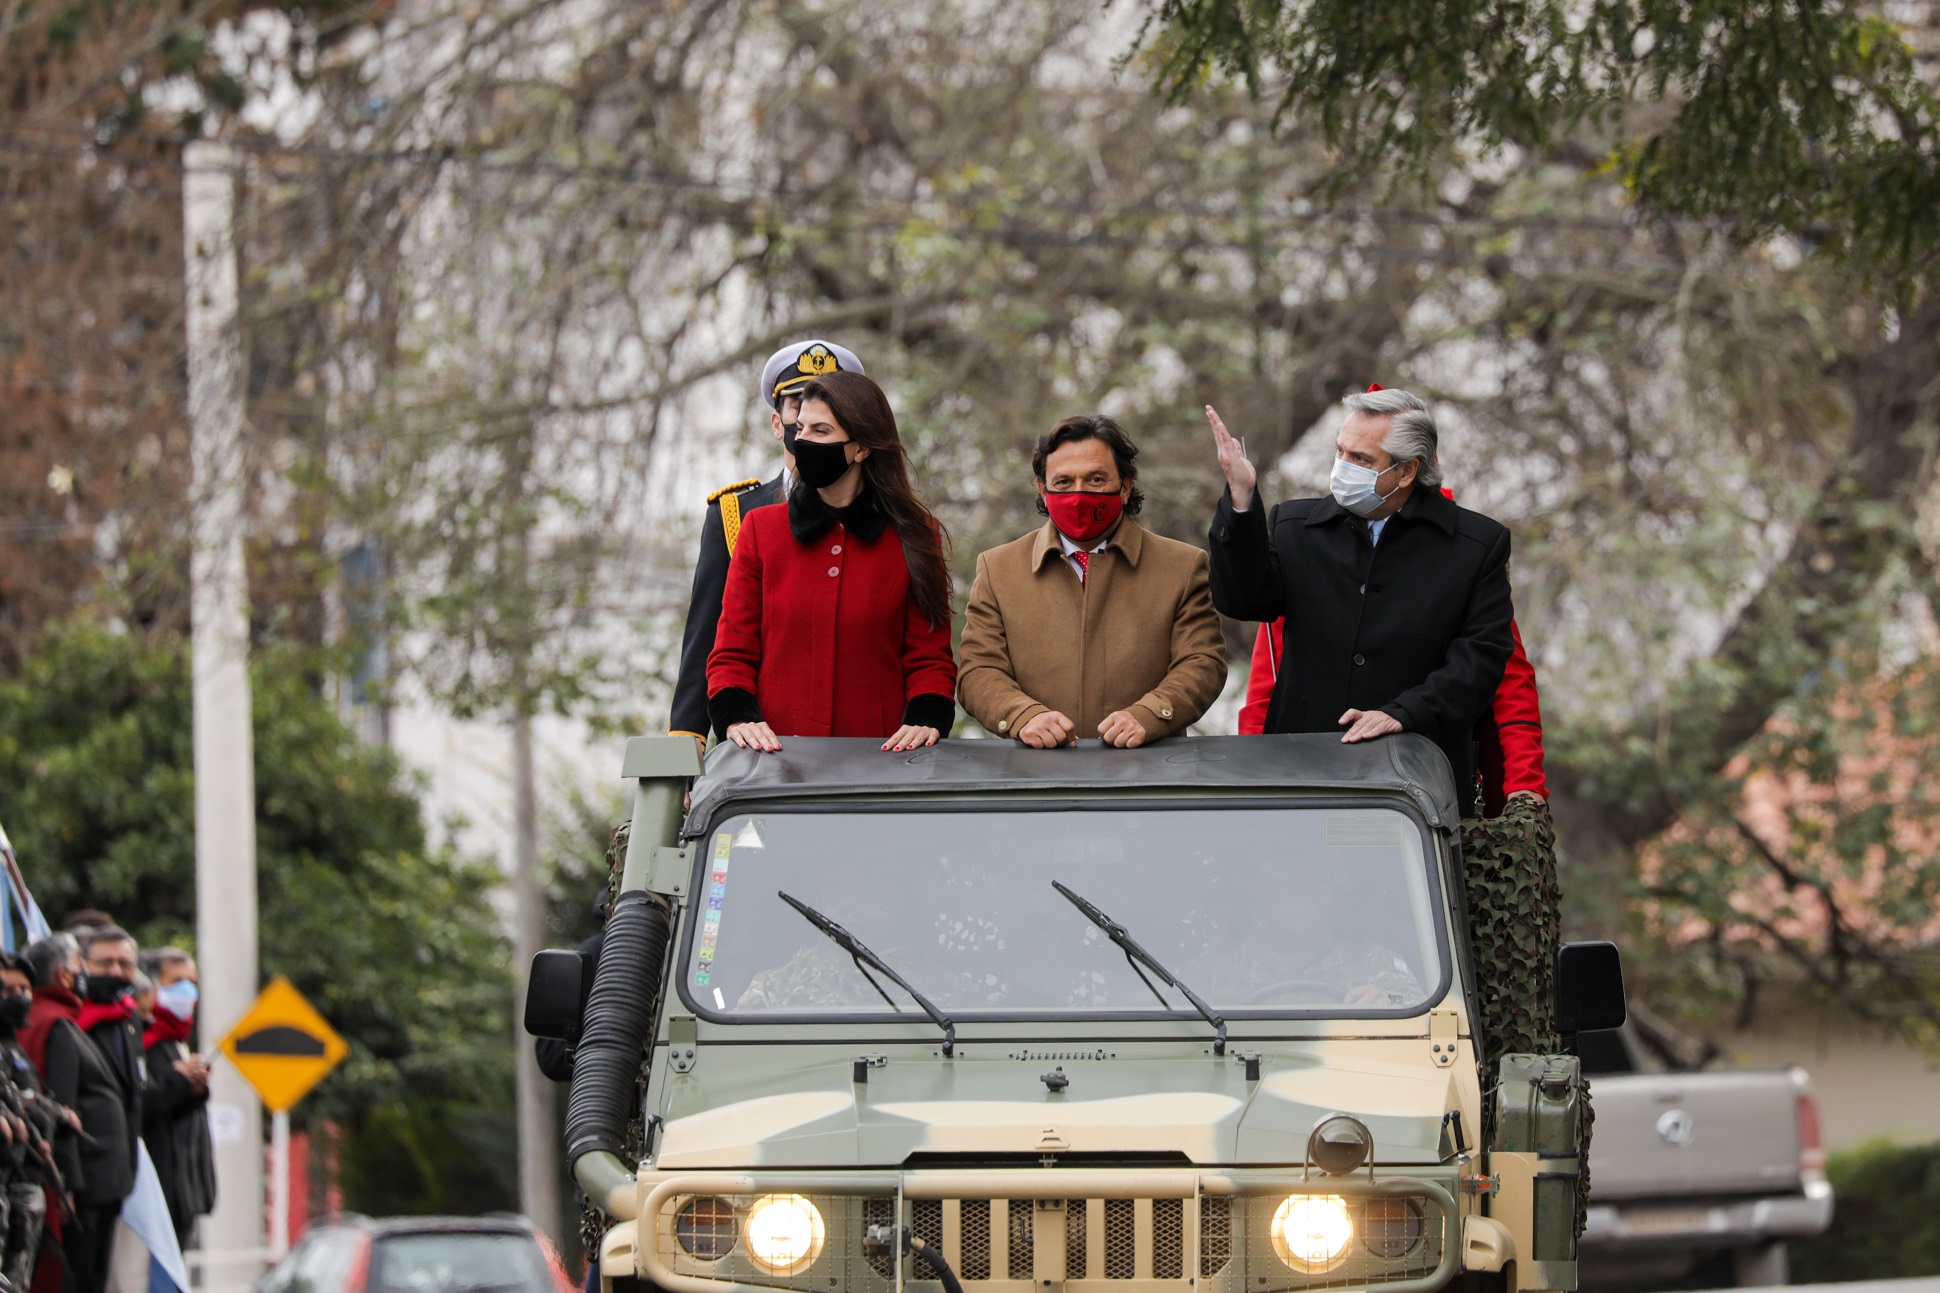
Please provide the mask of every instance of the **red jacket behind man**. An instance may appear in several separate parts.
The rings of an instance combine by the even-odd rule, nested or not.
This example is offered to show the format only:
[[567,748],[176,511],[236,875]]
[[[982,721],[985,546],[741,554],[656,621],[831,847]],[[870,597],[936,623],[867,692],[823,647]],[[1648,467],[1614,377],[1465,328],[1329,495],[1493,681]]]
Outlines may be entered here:
[[731,686],[754,693],[764,720],[778,736],[889,737],[902,725],[907,701],[922,694],[954,698],[957,672],[948,622],[933,626],[911,600],[908,567],[894,526],[886,526],[874,541],[863,540],[838,522],[812,543],[802,544],[792,535],[788,506],[772,506],[747,515],[729,569],[721,617],[707,672],[710,697]]

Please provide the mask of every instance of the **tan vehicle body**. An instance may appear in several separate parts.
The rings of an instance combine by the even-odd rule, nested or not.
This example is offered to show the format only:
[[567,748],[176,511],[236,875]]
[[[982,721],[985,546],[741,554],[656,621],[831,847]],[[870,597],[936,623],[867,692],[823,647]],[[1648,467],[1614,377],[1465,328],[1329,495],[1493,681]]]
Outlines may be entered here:
[[[1576,1096],[1542,1066],[1574,1074],[1573,1061],[1530,1060],[1503,1088],[1502,1149],[1482,1145],[1484,1081],[1499,1065],[1477,1050],[1451,780],[1438,750],[1414,737],[1346,747],[1326,737],[1174,739],[1143,750],[1024,751],[1008,741],[955,741],[905,758],[844,741],[790,741],[779,756],[716,749],[681,814],[693,743],[636,738],[625,763],[639,795],[621,889],[659,895],[672,911],[666,970],[647,1042],[639,1157],[587,1152],[574,1161],[580,1183],[614,1221],[600,1245],[607,1293],[639,1286],[695,1293],[785,1289],[1107,1293],[1375,1289],[1422,1293],[1457,1283],[1504,1292],[1575,1288],[1574,1151],[1550,1127]],[[854,857],[863,895],[888,888],[854,847],[787,869],[787,840],[839,840],[869,828],[862,813],[938,824],[902,874],[920,892],[928,849],[950,856],[1022,821],[1052,835],[1068,820],[1142,833],[1148,821],[1192,832],[1216,867],[1231,830],[1325,817],[1328,844],[1404,819],[1418,829],[1428,927],[1442,959],[1395,956],[1398,1006],[1251,1005],[1233,988],[1219,1028],[1148,983],[1171,1010],[1076,1012],[956,1010],[949,1039],[904,999],[876,1008],[866,988],[828,1015],[743,1008],[761,995],[710,958],[778,876],[798,889]],[[1009,939],[1026,947],[1025,918],[1062,922],[1073,957],[1117,953],[1037,881],[1059,874],[1058,850],[1048,843]],[[1135,901],[1129,863],[1081,871],[1099,906],[1117,912]],[[922,961],[927,925],[899,958],[916,984],[944,977]],[[777,962],[819,965],[816,932],[803,922],[803,950],[763,952]],[[868,901],[847,918],[872,943],[890,924]],[[1056,980],[1058,949],[1018,962]],[[1190,913],[1196,892],[1181,869],[1176,907]],[[1297,997],[1302,978],[1253,992]],[[1365,1161],[1331,1172],[1359,1143]],[[1162,923],[1126,921],[1134,938]]]

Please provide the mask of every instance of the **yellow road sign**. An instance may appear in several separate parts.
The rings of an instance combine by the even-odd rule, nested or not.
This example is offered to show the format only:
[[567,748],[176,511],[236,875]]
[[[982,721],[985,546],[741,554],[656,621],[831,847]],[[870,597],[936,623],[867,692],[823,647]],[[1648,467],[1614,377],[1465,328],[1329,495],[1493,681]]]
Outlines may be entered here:
[[221,1041],[219,1047],[256,1091],[267,1108],[279,1113],[290,1109],[348,1054],[347,1044],[286,978],[279,976],[264,988],[250,1008]]

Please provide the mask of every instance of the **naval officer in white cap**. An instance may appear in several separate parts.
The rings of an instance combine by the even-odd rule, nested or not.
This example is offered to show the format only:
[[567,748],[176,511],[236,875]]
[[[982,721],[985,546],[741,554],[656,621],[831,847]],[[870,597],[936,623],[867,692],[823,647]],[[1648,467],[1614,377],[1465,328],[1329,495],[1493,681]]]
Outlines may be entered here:
[[[784,447],[782,471],[765,483],[754,477],[721,488],[709,494],[670,718],[670,734],[689,735],[704,743],[708,725],[706,668],[716,635],[730,559],[745,515],[753,509],[785,501],[794,480],[793,461]],[[786,443],[799,414],[801,388],[816,378],[832,372],[865,373],[861,361],[846,347],[814,338],[784,346],[766,361],[760,377],[761,394],[770,408],[770,429],[777,440]]]

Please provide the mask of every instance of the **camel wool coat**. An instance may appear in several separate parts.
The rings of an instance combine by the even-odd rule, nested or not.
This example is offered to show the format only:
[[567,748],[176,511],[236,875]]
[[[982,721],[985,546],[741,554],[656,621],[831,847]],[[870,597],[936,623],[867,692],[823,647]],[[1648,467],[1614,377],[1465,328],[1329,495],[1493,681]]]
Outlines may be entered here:
[[1093,557],[1084,582],[1064,557],[1053,523],[980,555],[959,651],[959,701],[992,734],[1010,738],[1035,715],[1054,709],[1075,721],[1080,738],[1096,738],[1099,725],[1111,712],[1128,708],[1154,740],[1184,731],[1218,698],[1227,675],[1224,644],[1210,594],[1208,556],[1199,548],[1150,533],[1129,516],[1122,520],[1107,549]]

